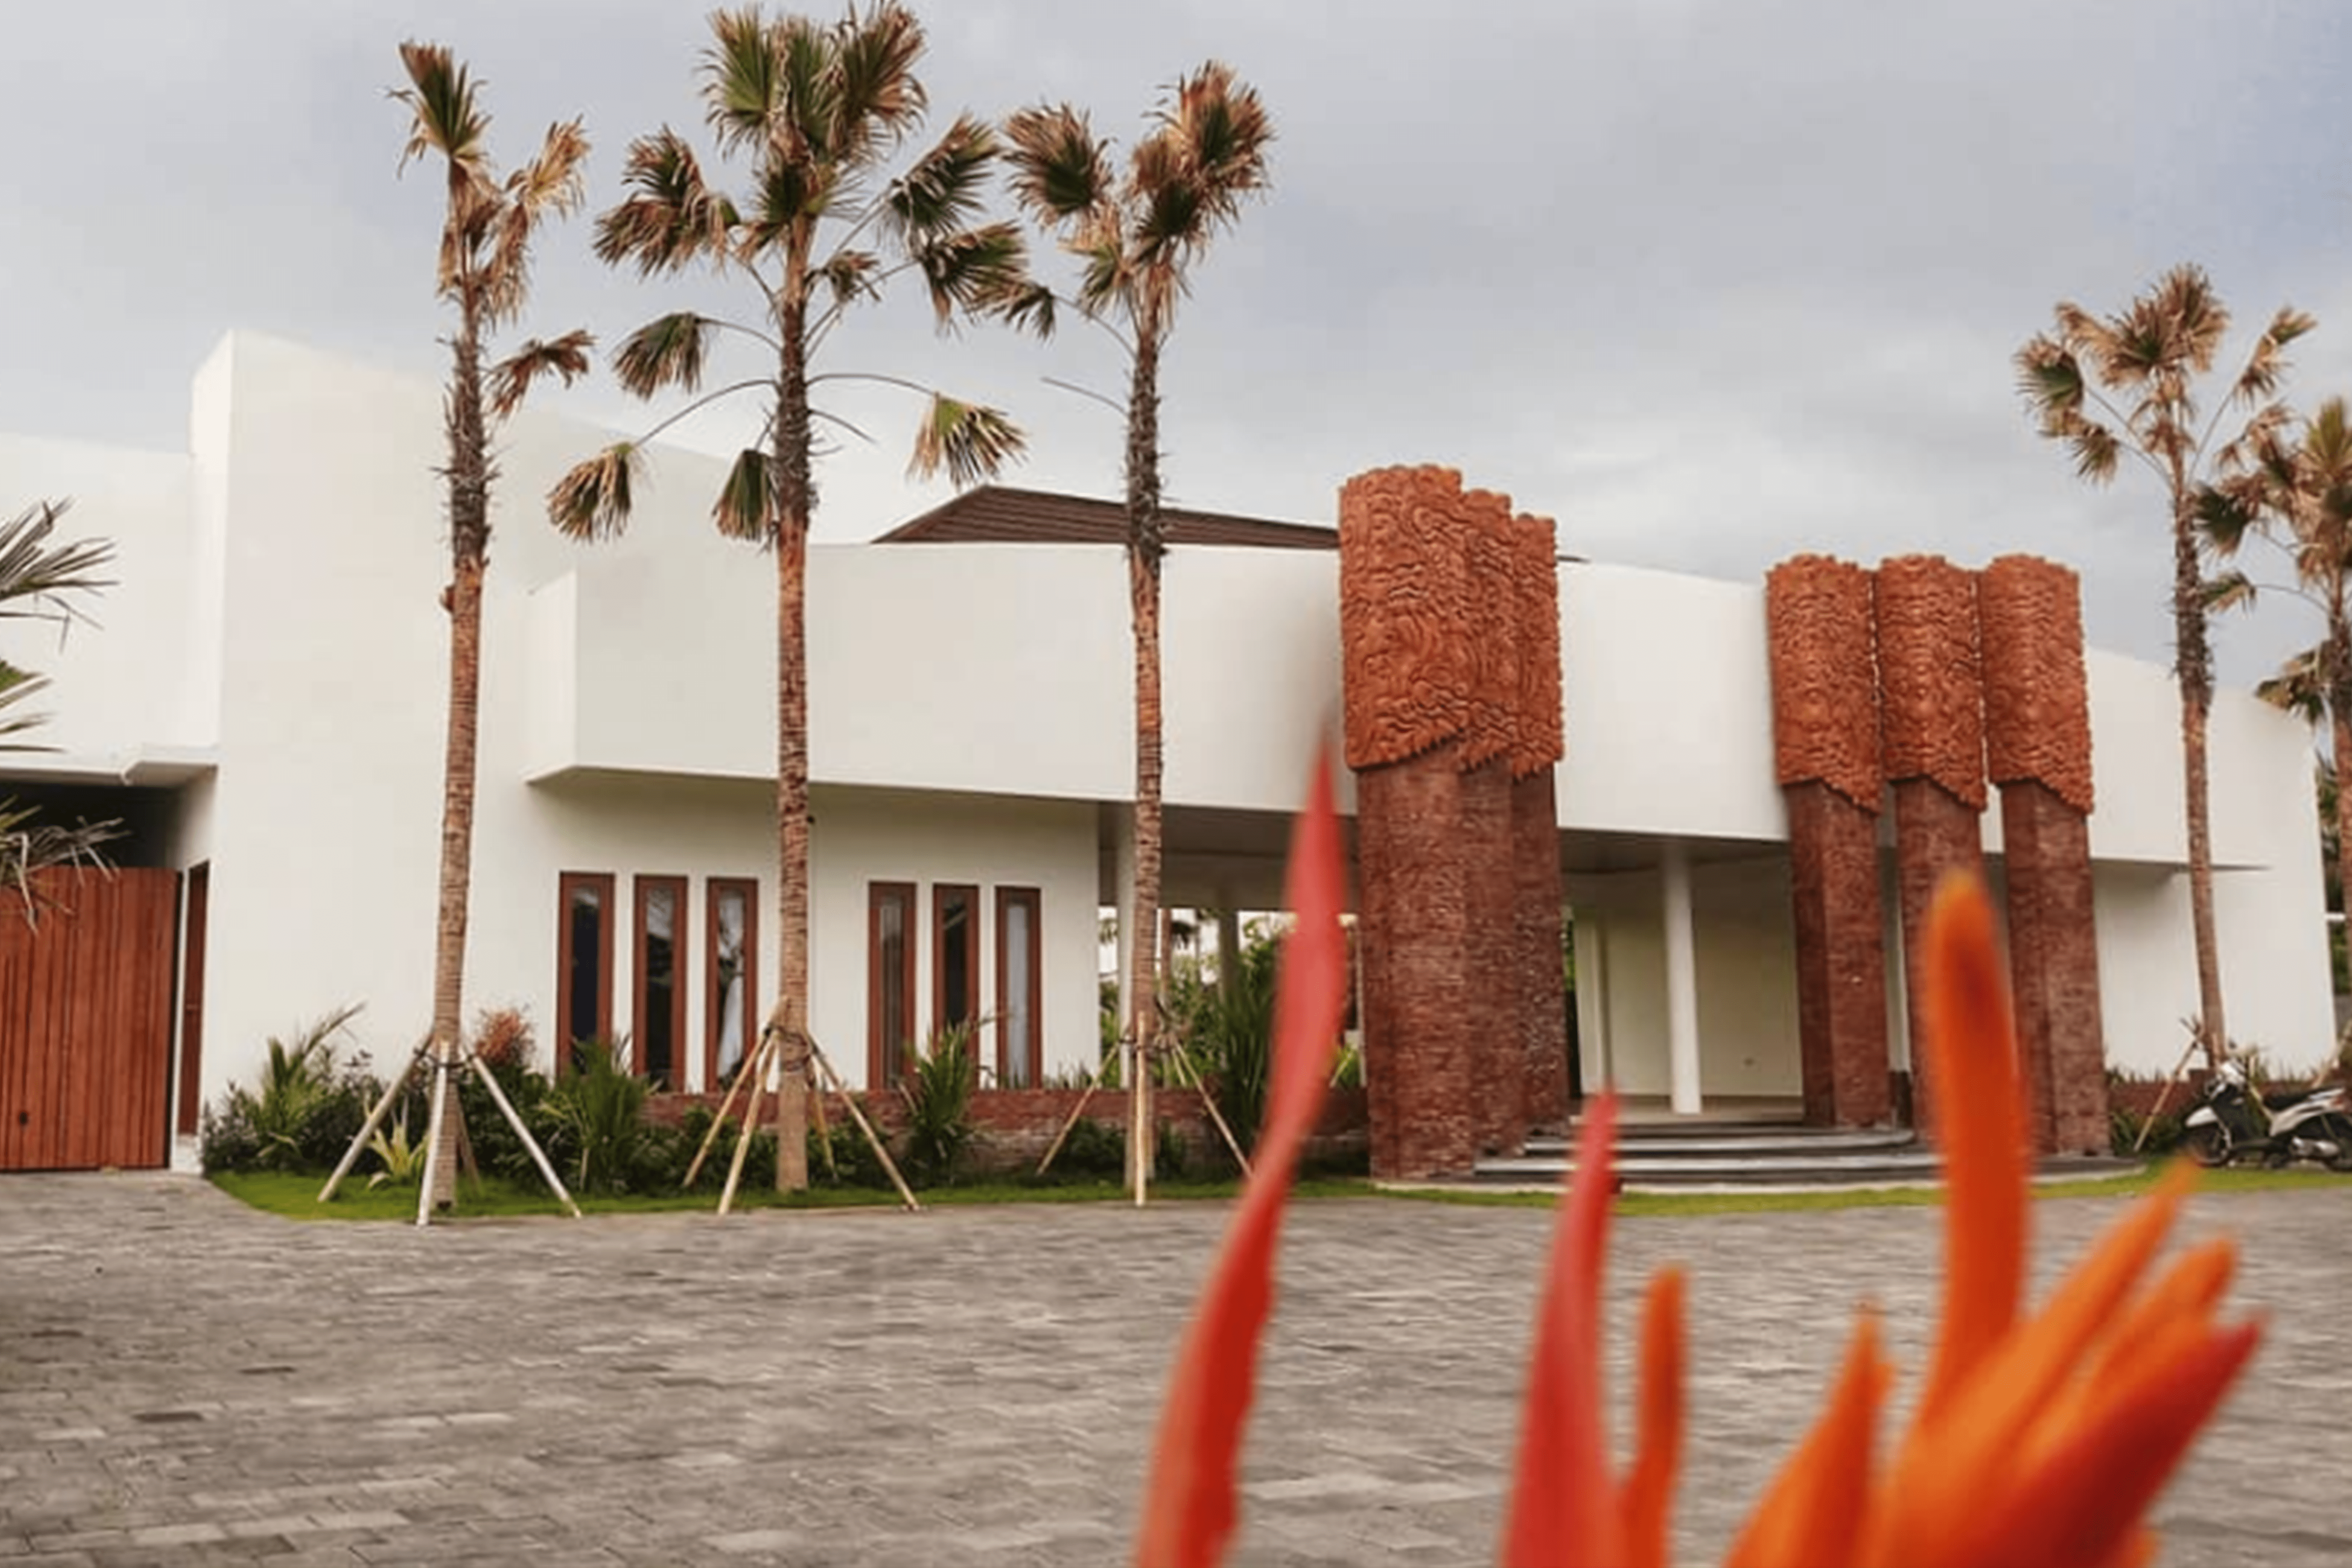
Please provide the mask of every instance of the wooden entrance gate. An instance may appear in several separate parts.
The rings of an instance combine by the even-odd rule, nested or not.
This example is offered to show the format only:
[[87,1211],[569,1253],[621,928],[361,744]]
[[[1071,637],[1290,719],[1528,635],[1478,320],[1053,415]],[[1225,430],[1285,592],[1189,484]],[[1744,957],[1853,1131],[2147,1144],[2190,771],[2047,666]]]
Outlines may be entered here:
[[178,874],[168,869],[125,869],[107,874],[48,871],[35,879],[47,904],[30,924],[14,893],[0,893],[0,1171],[158,1167],[166,1163]]

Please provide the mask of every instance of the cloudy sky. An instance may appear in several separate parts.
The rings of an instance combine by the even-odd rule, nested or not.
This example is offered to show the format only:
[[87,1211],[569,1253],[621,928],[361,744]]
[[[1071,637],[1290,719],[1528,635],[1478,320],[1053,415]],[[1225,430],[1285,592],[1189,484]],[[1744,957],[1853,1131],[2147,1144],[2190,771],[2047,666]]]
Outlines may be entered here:
[[[2176,260],[2204,263],[2240,319],[2231,353],[2282,302],[2319,315],[2290,386],[2306,402],[2352,387],[2352,165],[2340,88],[2352,63],[2352,10],[2334,5],[2113,0],[1802,4],[1769,0],[1485,1],[1451,9],[1363,0],[940,0],[926,7],[934,118],[1066,98],[1123,136],[1175,74],[1213,54],[1258,85],[1279,120],[1275,189],[1202,270],[1169,354],[1165,438],[1171,499],[1192,506],[1325,521],[1346,475],[1387,462],[1442,460],[1560,521],[1564,547],[1594,558],[1746,578],[1805,548],[1867,559],[1928,549],[1970,563],[2028,548],[2081,567],[2093,641],[2160,659],[2167,653],[2165,511],[2140,475],[2092,493],[2019,413],[2007,357],[2063,297],[2109,310]],[[439,200],[431,177],[394,178],[404,111],[384,99],[404,36],[451,42],[484,81],[502,160],[522,158],[551,119],[584,114],[593,142],[591,210],[614,200],[625,142],[667,121],[698,132],[699,7],[671,0],[123,1],[103,6],[0,0],[11,64],[0,110],[0,429],[173,448],[184,444],[187,377],[221,332],[256,328],[429,375],[441,364],[431,271]],[[1041,347],[991,331],[942,341],[911,293],[863,314],[833,341],[837,365],[903,374],[1009,406],[1031,432],[1033,458],[1013,481],[1108,496],[1118,489],[1117,418],[1041,378],[1118,389],[1117,349],[1084,329]],[[642,283],[594,262],[584,219],[548,237],[530,331],[587,325],[609,342],[660,309],[745,307],[740,282]],[[883,396],[838,405],[883,441],[828,460],[820,538],[865,538],[944,495],[901,479],[910,407]],[[2225,674],[2251,680],[2313,628],[2284,598],[2222,633]],[[628,427],[646,419],[604,377],[562,397],[572,413]],[[683,427],[688,444],[731,450],[747,430],[723,416]]]

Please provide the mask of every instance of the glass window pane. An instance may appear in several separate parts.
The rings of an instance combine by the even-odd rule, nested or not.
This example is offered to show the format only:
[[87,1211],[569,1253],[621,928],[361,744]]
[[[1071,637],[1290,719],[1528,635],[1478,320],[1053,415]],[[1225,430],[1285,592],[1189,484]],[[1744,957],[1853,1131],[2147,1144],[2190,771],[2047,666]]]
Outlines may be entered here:
[[729,889],[719,892],[716,903],[715,954],[719,1025],[717,1069],[719,1081],[730,1080],[743,1060],[750,1000],[746,984],[744,941],[748,900],[741,889]]
[[574,1039],[593,1038],[603,1029],[602,1005],[608,982],[603,972],[604,908],[601,890],[593,885],[576,880],[571,884],[567,918],[568,963],[566,1013]]
[[1033,994],[1035,962],[1033,907],[1024,900],[1007,903],[1003,928],[1007,1046],[1003,1068],[1004,1087],[1019,1089],[1034,1086],[1037,1076],[1035,1055],[1035,998]]
[[677,893],[674,885],[665,882],[646,887],[643,897],[644,925],[637,962],[643,965],[644,1014],[639,1019],[634,1054],[638,1070],[659,1084],[669,1085],[676,1083],[676,1037]]

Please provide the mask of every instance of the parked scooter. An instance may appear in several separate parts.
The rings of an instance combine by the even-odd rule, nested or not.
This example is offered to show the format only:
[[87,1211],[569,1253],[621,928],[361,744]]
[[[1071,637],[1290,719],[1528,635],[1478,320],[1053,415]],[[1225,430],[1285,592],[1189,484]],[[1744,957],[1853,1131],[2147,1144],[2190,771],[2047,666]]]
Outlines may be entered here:
[[2336,1170],[2352,1171],[2352,1111],[2341,1086],[2258,1095],[2249,1086],[2242,1065],[2234,1059],[2225,1059],[2216,1070],[2200,1104],[2185,1118],[2185,1144],[2192,1158],[2206,1166],[2222,1166],[2240,1160],[2280,1166],[2297,1160],[2321,1161]]

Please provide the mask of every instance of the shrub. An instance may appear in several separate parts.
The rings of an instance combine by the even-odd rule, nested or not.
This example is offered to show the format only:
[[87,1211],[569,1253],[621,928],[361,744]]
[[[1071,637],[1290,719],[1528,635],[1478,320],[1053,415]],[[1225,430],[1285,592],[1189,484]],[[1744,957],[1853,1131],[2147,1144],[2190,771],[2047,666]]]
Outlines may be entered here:
[[970,1023],[935,1033],[927,1049],[913,1054],[897,1089],[906,1107],[906,1173],[912,1184],[950,1183],[974,1131],[970,1108],[977,1079]]
[[1075,1123],[1050,1169],[1078,1177],[1121,1176],[1125,1173],[1127,1151],[1124,1131],[1087,1116],[1081,1116]]
[[1264,1117],[1271,1060],[1276,960],[1275,942],[1260,932],[1246,944],[1220,986],[1213,989],[1193,985],[1181,992],[1185,1040],[1209,1095],[1245,1152],[1253,1149]]
[[345,1062],[337,1059],[334,1040],[362,1008],[355,1004],[337,1009],[287,1039],[269,1038],[265,1070],[257,1091],[233,1085],[217,1112],[207,1108],[201,1132],[202,1157],[207,1169],[300,1171],[331,1169],[355,1139],[382,1085],[366,1072],[364,1054]]
[[638,1149],[646,1131],[642,1116],[649,1088],[646,1080],[622,1069],[613,1042],[583,1040],[575,1048],[576,1068],[551,1088],[538,1106],[532,1121],[551,1158],[568,1170],[573,1189],[583,1193],[622,1192],[643,1179]]

